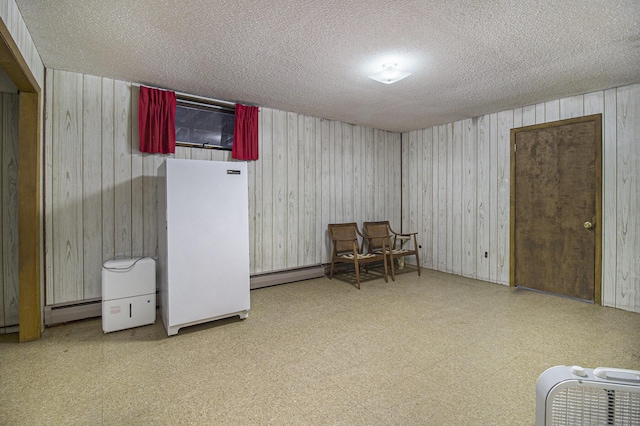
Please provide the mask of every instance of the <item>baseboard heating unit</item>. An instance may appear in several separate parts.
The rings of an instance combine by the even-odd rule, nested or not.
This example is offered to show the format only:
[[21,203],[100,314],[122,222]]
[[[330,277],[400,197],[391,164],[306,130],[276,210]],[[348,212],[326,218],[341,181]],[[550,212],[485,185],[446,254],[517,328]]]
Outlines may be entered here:
[[95,317],[100,317],[102,314],[102,298],[94,298],[92,299],[87,299],[82,301],[48,305],[44,307],[44,321],[46,326],[48,326]]
[[[97,317],[101,317],[102,313],[102,298],[94,298],[80,301],[48,305],[44,306],[44,321],[46,326],[50,326],[63,323]],[[325,275],[325,268],[321,265],[315,265],[309,267],[271,272],[259,275],[250,276],[250,288],[254,289],[321,277]]]
[[584,368],[577,366],[555,366],[544,371],[538,379],[536,386],[536,426],[551,425],[640,425],[640,371],[601,367],[594,369]]
[[250,277],[250,287],[252,290],[264,287],[288,283],[311,279],[321,277],[325,275],[325,268],[320,265],[315,265],[309,267],[287,270],[276,271],[258,275],[254,275]]

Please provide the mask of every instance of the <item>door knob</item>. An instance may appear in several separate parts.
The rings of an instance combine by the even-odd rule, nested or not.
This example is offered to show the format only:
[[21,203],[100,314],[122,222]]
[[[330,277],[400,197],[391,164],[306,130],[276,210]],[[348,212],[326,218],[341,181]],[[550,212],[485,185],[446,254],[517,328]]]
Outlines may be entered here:
[[593,224],[591,222],[587,221],[588,222],[584,222],[583,227],[587,229],[591,229],[593,226]]

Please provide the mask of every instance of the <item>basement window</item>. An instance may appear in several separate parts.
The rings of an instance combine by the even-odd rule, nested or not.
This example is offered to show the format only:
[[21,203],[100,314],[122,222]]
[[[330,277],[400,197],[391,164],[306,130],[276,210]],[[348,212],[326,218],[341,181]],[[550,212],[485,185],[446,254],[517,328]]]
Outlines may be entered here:
[[207,102],[180,96],[177,100],[176,113],[176,145],[200,148],[208,148],[226,150],[232,150],[234,127],[235,108],[232,106]]

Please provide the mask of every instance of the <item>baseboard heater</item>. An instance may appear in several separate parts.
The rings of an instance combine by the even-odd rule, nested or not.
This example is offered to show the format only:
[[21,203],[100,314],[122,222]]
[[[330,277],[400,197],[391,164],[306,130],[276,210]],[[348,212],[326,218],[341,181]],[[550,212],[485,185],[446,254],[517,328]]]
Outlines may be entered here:
[[[101,317],[102,313],[102,298],[93,298],[75,302],[71,302],[44,306],[44,318],[45,326],[49,326],[74,321],[96,317]],[[285,270],[257,275],[250,276],[250,288],[254,289],[310,279],[321,277],[325,275],[325,268],[321,265],[316,266],[290,270]]]
[[250,289],[256,289],[276,285],[317,278],[321,277],[325,275],[325,267],[321,265],[314,265],[314,266],[296,269],[277,271],[264,274],[254,275],[250,277]]
[[45,326],[47,326],[69,322],[88,318],[99,317],[102,315],[102,298],[94,298],[80,301],[50,305],[45,306],[44,311],[44,318]]

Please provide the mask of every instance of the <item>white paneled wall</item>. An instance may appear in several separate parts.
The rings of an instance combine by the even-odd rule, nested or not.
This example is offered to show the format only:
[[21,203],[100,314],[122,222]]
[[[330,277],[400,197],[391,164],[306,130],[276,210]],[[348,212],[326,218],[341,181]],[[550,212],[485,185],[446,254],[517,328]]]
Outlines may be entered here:
[[1,238],[0,249],[0,334],[6,330],[15,331],[9,328],[18,325],[18,225],[17,221],[18,207],[17,201],[18,151],[18,116],[19,94],[0,93],[0,162],[2,166],[0,176],[0,234]]
[[[251,273],[256,274],[325,263],[328,259],[329,243],[325,225],[334,222],[390,219],[394,227],[420,232],[422,266],[503,284],[509,282],[509,156],[510,128],[603,112],[603,304],[640,312],[640,268],[637,255],[640,250],[640,228],[637,172],[640,160],[640,86],[635,85],[543,103],[401,134],[383,131],[266,108],[260,110],[260,160],[249,164]],[[165,156],[140,154],[137,147],[137,88],[128,82],[48,69],[45,134],[46,304],[100,297],[100,264],[114,255],[156,255],[156,169]],[[176,158],[230,161],[230,152],[177,147]]]
[[[138,149],[137,110],[138,88],[127,82],[57,70],[47,69],[45,139],[45,220],[46,304],[52,304],[101,297],[100,275],[102,262],[116,255],[157,255],[156,171],[165,156],[141,154]],[[401,193],[401,152],[400,133],[387,132],[288,112],[262,108],[260,114],[260,160],[249,163],[251,273],[256,274],[320,264],[328,260],[327,224],[333,222],[390,219],[395,226],[400,227]],[[177,147],[175,157],[192,159],[230,161],[231,152]],[[197,214],[206,221],[206,211]]]
[[18,48],[35,78],[41,88],[44,87],[44,66],[37,50],[20,12],[14,0],[0,0],[0,17],[9,31]]
[[422,265],[429,268],[503,284],[509,284],[510,129],[518,127],[593,114],[603,113],[603,225],[602,304],[640,313],[640,181],[637,176],[640,169],[640,84],[571,97],[402,134],[403,196],[402,218],[404,231],[419,230],[422,247],[420,255]]
[[328,223],[371,220],[387,218],[400,226],[400,135],[344,123],[263,108],[260,114],[260,160],[249,164],[252,249],[251,266],[252,273],[261,273],[327,262],[330,248],[326,231]]

